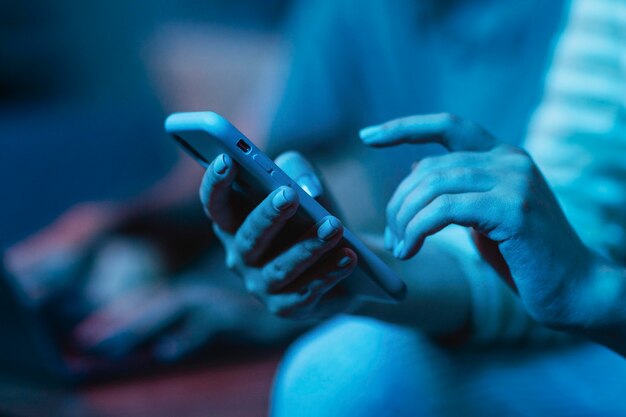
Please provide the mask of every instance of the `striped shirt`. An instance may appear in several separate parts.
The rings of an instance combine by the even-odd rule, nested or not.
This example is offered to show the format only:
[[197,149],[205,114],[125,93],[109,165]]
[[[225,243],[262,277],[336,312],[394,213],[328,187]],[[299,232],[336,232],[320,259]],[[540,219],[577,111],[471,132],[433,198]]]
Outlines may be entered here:
[[[626,263],[626,0],[572,0],[564,31],[556,42],[551,66],[546,75],[543,98],[532,119],[526,137],[525,146],[540,168],[557,196],[568,218],[585,243],[591,248],[618,262]],[[467,274],[472,292],[473,318],[476,343],[533,341],[548,342],[567,339],[562,335],[535,325],[525,312],[520,302],[475,254],[467,259]]]
[[577,0],[572,3],[568,25],[557,47],[552,68],[547,77],[543,102],[536,112],[527,136],[527,148],[541,168],[560,201],[568,217],[583,240],[589,247],[621,263],[626,262],[626,0]]

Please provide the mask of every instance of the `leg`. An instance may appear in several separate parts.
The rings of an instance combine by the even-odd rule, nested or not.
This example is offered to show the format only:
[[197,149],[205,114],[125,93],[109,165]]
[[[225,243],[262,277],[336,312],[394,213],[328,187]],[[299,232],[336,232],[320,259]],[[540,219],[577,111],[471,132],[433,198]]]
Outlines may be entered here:
[[274,416],[326,416],[413,416],[432,407],[428,397],[429,388],[421,384],[420,378],[414,378],[422,371],[418,360],[428,354],[429,347],[420,334],[410,330],[369,319],[350,317],[341,317],[321,326],[298,341],[288,352],[275,383],[272,410]]
[[626,403],[623,399],[626,363],[620,356],[600,346],[584,343],[551,349],[527,347],[450,351],[436,347],[417,332],[373,320],[346,316],[331,321],[301,338],[289,351],[276,378],[272,404],[272,415],[276,417],[291,416],[436,416],[535,416],[539,415],[562,416],[626,416]]

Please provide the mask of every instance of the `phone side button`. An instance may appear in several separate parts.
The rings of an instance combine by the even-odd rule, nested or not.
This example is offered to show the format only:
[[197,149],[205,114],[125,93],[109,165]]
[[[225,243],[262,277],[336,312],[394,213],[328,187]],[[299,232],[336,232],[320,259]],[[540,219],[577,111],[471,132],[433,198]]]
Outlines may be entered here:
[[292,182],[290,178],[284,173],[281,171],[277,171],[275,170],[271,172],[271,176],[278,185],[286,185],[291,187],[292,186]]
[[264,155],[258,154],[253,155],[253,160],[264,170],[269,173],[273,171],[273,167],[270,161]]

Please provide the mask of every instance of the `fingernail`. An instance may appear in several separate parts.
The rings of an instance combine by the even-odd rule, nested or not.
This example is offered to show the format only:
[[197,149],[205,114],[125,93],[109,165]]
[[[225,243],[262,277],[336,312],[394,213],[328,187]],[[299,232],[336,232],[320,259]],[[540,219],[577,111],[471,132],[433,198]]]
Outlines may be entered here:
[[309,174],[301,177],[297,180],[298,185],[311,197],[316,198],[322,195],[322,186],[318,178],[315,175]]
[[215,161],[214,166],[214,170],[217,174],[221,175],[225,173],[229,166],[229,160],[227,160],[227,156],[223,154],[222,153]]
[[294,203],[295,197],[295,192],[291,188],[285,187],[273,197],[272,202],[273,207],[277,210],[280,211],[284,210],[288,207]]
[[341,268],[343,268],[347,266],[352,262],[352,258],[350,256],[346,256],[337,262],[337,266]]
[[359,131],[359,135],[362,141],[366,142],[366,143],[370,141],[375,138],[376,133],[379,131],[379,126],[371,126],[362,129]]
[[331,217],[325,221],[318,229],[318,238],[325,241],[331,238],[338,232],[340,225],[339,221],[335,218]]
[[403,256],[404,248],[404,240],[402,240],[395,246],[393,254],[394,256],[395,257],[399,259]]

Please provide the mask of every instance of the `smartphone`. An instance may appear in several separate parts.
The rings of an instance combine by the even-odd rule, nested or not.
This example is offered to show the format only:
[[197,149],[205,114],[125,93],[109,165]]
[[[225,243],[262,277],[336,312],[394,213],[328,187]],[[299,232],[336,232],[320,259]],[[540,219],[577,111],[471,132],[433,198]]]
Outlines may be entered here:
[[[289,221],[287,230],[294,237],[301,236],[315,224],[330,213],[303,189],[235,127],[223,117],[213,112],[172,113],[165,121],[165,129],[185,152],[206,168],[217,155],[224,153],[229,155],[238,165],[238,172],[234,185],[256,205],[262,201],[269,193],[282,186],[291,187],[298,195],[300,203],[299,209]],[[339,246],[350,247],[358,256],[358,264],[353,273],[339,284],[359,298],[381,302],[397,302],[402,300],[406,293],[406,287],[403,281],[375,254],[346,227]]]

